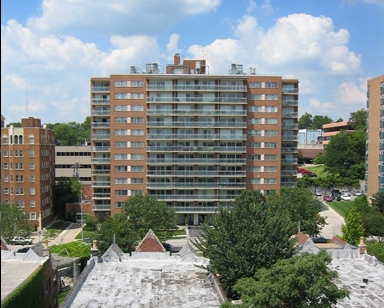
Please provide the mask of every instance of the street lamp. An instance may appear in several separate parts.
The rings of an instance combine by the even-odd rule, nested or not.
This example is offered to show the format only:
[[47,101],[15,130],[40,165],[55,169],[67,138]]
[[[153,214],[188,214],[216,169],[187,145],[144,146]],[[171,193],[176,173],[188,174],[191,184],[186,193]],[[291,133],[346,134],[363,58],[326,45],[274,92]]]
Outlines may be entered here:
[[81,237],[82,241],[84,240],[83,229],[83,216],[82,199],[83,199],[82,194],[83,187],[81,182],[78,170],[79,168],[79,162],[76,162],[73,166],[74,171],[72,176],[79,180],[80,186],[80,201],[81,219]]

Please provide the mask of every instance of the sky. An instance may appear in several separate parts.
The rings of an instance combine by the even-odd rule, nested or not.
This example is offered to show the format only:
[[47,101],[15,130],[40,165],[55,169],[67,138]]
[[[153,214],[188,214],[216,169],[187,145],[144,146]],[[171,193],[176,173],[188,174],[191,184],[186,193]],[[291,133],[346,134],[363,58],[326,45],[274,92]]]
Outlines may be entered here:
[[174,54],[179,53],[182,59],[206,59],[210,74],[228,74],[231,63],[242,64],[246,73],[254,66],[258,75],[273,75],[299,79],[299,116],[306,114],[329,116],[335,121],[341,118],[347,121],[351,113],[366,107],[367,80],[384,74],[384,0],[164,0],[31,0],[25,1],[1,0],[1,113],[5,118],[6,124],[17,122],[26,117],[40,118],[43,123],[82,123],[90,113],[90,77],[107,77],[111,74],[128,74],[131,64],[145,70],[146,63],[158,63],[162,73],[167,64],[172,64]]

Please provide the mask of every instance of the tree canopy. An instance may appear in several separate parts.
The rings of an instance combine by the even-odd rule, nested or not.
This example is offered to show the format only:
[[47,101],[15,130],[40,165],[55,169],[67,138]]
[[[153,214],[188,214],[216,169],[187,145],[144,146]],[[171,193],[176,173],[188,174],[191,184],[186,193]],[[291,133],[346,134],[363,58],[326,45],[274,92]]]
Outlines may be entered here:
[[290,217],[287,209],[282,208],[279,202],[276,202],[276,197],[269,199],[258,191],[244,190],[236,199],[231,209],[221,207],[212,219],[213,227],[205,223],[201,225],[201,232],[193,242],[211,262],[211,270],[216,274],[220,274],[220,280],[229,297],[234,295],[232,288],[238,279],[253,276],[257,270],[264,267],[269,268],[279,260],[289,258],[296,252],[295,243],[290,237],[297,232],[297,227]]
[[312,116],[312,114],[306,113],[300,117],[298,121],[298,125],[299,129],[321,129],[324,124],[332,123],[334,121],[329,116],[325,116],[319,115]]
[[131,252],[133,246],[142,239],[151,228],[161,242],[172,237],[177,228],[176,221],[176,215],[174,209],[166,204],[165,202],[159,201],[154,197],[149,195],[144,195],[138,194],[127,199],[124,205],[121,213],[116,214],[112,217],[107,218],[101,225],[100,232],[98,236],[98,248],[103,252],[107,250],[110,245],[114,242],[125,252]]
[[1,203],[1,234],[5,240],[9,241],[15,236],[20,236],[27,237],[32,233],[32,229],[27,216],[26,215],[19,206],[15,205],[10,205],[6,203]]
[[367,110],[363,108],[363,109],[358,110],[350,113],[349,121],[355,122],[354,128],[357,129],[361,129],[365,130],[366,129],[367,121]]
[[348,213],[347,217],[345,219],[345,224],[342,225],[341,228],[343,235],[342,234],[342,239],[351,244],[357,246],[360,240],[360,237],[364,235],[364,229],[362,220],[360,212],[355,208],[357,207],[352,207]]
[[47,127],[55,131],[55,137],[58,145],[68,146],[79,145],[84,145],[86,139],[90,139],[91,122],[90,124],[91,118],[88,116],[83,123],[80,124],[75,122],[49,124],[47,124]]
[[332,259],[325,251],[321,251],[317,254],[305,253],[286,259],[280,260],[269,269],[263,268],[257,271],[253,278],[244,278],[239,280],[235,285],[234,290],[240,294],[243,303],[241,307],[281,308],[314,307],[314,308],[331,307],[336,304],[338,300],[349,296],[349,292],[343,289],[339,289],[333,282],[334,278],[338,277],[338,273],[329,269],[328,266]]

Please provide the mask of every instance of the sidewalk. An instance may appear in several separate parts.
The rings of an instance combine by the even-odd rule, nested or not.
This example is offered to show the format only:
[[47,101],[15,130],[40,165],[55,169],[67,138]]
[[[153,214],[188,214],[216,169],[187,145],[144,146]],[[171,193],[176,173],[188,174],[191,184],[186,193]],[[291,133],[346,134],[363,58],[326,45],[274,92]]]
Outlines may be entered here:
[[324,226],[320,233],[320,235],[327,239],[330,239],[338,235],[342,235],[341,226],[343,224],[345,224],[344,219],[344,218],[329,206],[323,202],[322,201],[323,207],[322,211],[319,214],[324,217],[327,217],[326,220],[327,225]]
[[[81,224],[79,223],[72,223],[55,238],[48,238],[48,246],[64,244],[76,240],[76,236],[81,232]],[[44,234],[39,235],[39,233],[38,232],[30,237],[34,239],[32,243],[38,243],[39,241],[44,242]]]

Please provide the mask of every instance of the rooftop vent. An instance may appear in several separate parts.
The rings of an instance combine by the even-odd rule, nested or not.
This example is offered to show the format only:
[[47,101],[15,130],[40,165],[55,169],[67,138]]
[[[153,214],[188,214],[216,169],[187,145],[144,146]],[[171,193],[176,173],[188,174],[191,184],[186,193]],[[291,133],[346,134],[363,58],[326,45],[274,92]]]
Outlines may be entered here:
[[238,75],[243,74],[243,65],[241,64],[231,64],[229,72],[230,75]]

